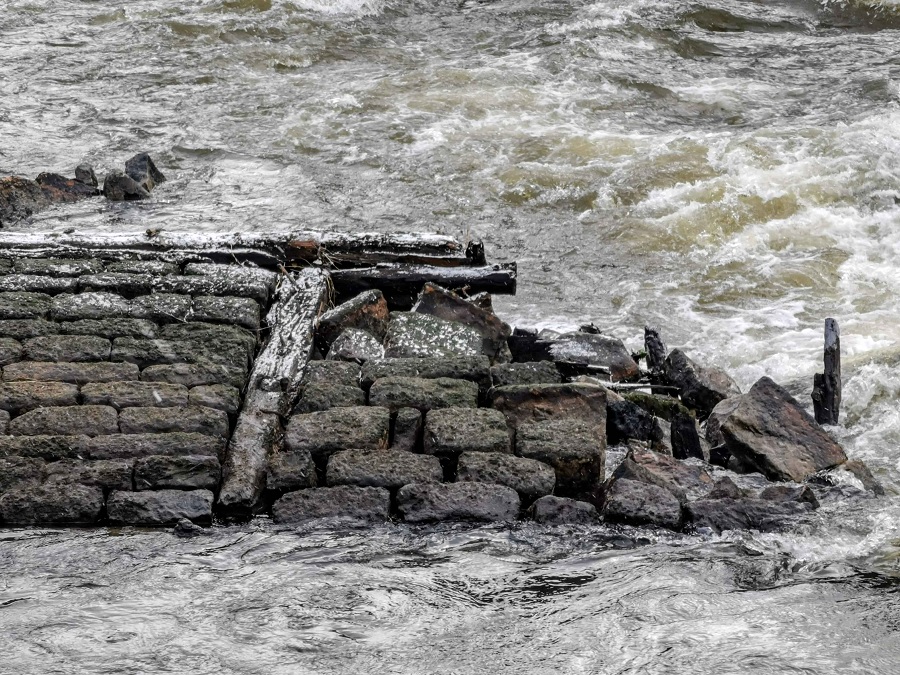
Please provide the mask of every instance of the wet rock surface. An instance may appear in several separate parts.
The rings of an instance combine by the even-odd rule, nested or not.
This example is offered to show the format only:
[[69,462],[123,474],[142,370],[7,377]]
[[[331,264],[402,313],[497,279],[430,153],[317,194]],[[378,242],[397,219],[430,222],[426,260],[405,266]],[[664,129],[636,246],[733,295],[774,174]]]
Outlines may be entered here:
[[400,377],[386,377],[378,380],[372,385],[369,394],[369,405],[379,405],[395,410],[405,407],[410,407],[425,411],[438,408],[459,407],[478,407],[478,386],[469,381],[439,377],[432,379]]
[[600,517],[595,506],[587,502],[550,495],[546,495],[536,500],[528,510],[528,515],[537,523],[548,525],[588,525],[597,523]]
[[290,493],[279,499],[273,506],[273,520],[279,524],[298,524],[322,518],[337,519],[346,522],[364,524],[388,520],[391,500],[389,491],[383,488],[346,486],[329,488],[315,488]]
[[467,407],[463,408],[451,407],[431,410],[425,417],[424,436],[424,448],[426,453],[446,457],[451,456],[455,457],[464,452],[512,453],[510,434],[504,415],[496,410]]
[[453,520],[493,521],[513,521],[518,517],[520,506],[519,495],[512,489],[505,486],[484,483],[464,482],[451,484],[433,483],[409,484],[400,489],[397,496],[398,510],[404,520],[413,523]]
[[477,356],[482,354],[482,337],[475,328],[453,321],[449,321],[426,314],[414,312],[393,312],[385,340],[385,356],[395,358],[425,357]]
[[171,525],[185,518],[199,524],[210,524],[212,519],[213,493],[208,490],[160,490],[156,491],[127,492],[113,491],[107,502],[108,516],[111,522],[139,525]]
[[680,349],[674,349],[667,358],[664,365],[665,378],[668,382],[677,387],[683,404],[695,410],[705,418],[719,402],[732,396],[740,395],[740,390],[728,374],[718,368],[700,366],[687,357]]
[[397,489],[411,483],[441,482],[443,475],[443,471],[437,459],[426,455],[419,455],[408,452],[385,450],[371,451],[351,450],[336,453],[329,458],[327,468],[327,482],[328,486],[345,485],[353,485],[361,487],[380,487],[390,489]]
[[555,488],[556,476],[553,468],[539,461],[495,452],[463,452],[459,458],[456,481],[463,482],[493,483],[506,486],[516,490],[523,502],[530,503],[536,499],[551,494]]

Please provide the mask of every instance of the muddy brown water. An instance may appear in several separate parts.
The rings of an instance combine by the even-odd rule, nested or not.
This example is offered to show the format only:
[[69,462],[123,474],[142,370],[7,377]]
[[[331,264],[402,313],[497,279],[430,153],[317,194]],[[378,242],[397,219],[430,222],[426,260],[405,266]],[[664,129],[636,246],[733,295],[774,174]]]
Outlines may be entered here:
[[68,172],[88,161],[102,174],[147,149],[170,179],[147,203],[109,204],[99,201],[61,206],[15,228],[261,230],[287,226],[348,230],[419,230],[486,239],[489,259],[520,261],[519,296],[497,300],[498,311],[512,324],[568,328],[589,320],[637,347],[644,322],[656,323],[670,344],[730,370],[745,388],[764,373],[781,382],[807,381],[820,365],[823,319],[838,318],[846,357],[843,426],[835,430],[851,456],[867,461],[888,490],[885,499],[836,501],[791,533],[697,537],[603,528],[549,531],[534,526],[279,530],[263,519],[191,539],[142,530],[3,530],[0,534],[0,673],[108,672],[247,673],[896,673],[900,662],[900,356],[900,126],[897,4],[798,1],[600,2],[305,0],[6,1],[0,19],[0,175]]

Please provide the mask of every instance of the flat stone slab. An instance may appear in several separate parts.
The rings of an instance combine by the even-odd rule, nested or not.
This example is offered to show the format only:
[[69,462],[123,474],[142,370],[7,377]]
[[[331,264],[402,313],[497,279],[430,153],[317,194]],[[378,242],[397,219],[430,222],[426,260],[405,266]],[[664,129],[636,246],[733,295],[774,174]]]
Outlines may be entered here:
[[364,406],[366,402],[365,392],[355,385],[351,386],[337,384],[315,383],[309,383],[303,389],[302,395],[294,410],[294,414],[300,414],[327,410],[338,407]]
[[440,482],[443,477],[443,472],[438,458],[406,452],[383,450],[369,451],[352,450],[335,453],[329,458],[326,475],[328,486],[345,485],[353,485],[361,487],[381,487],[394,490],[411,483]]
[[197,433],[212,436],[227,437],[229,432],[229,422],[227,414],[222,411],[209,408],[189,406],[182,408],[135,407],[123,409],[119,416],[119,428],[123,434],[169,433],[174,432]]
[[285,446],[292,451],[308,450],[315,459],[326,458],[335,452],[352,449],[365,450],[373,450],[386,447],[388,441],[389,425],[389,411],[384,407],[360,406],[356,407],[336,408],[330,410],[294,416],[290,419],[285,432]]
[[212,519],[213,493],[208,490],[160,490],[133,492],[114,491],[110,494],[107,504],[108,516],[111,522],[135,525],[167,525],[174,524],[184,518],[199,524],[210,524]]
[[493,386],[498,387],[516,385],[551,384],[562,383],[562,377],[554,363],[550,361],[538,361],[536,362],[524,362],[500,364],[491,367],[490,374]]
[[78,484],[99,487],[109,490],[132,490],[133,461],[129,460],[98,460],[64,459],[59,461],[48,463],[45,468],[47,482],[66,485],[65,490],[71,484]]
[[95,436],[119,432],[118,416],[115,409],[109,406],[83,405],[46,408],[37,408],[12,419],[9,426],[10,434],[30,436],[41,435],[80,435]]
[[453,408],[432,409],[426,416],[424,431],[424,448],[426,453],[446,457],[455,457],[464,452],[485,452],[510,454],[512,450],[510,434],[504,415],[496,410],[480,408]]
[[173,341],[191,341],[203,344],[219,344],[240,345],[251,357],[258,344],[258,339],[254,332],[238,326],[193,321],[185,323],[181,322],[167,324],[160,327],[158,336],[162,339]]
[[398,509],[404,520],[412,523],[453,520],[496,521],[513,521],[519,516],[520,500],[516,491],[506,486],[471,482],[445,484],[441,483],[423,483],[406,485],[398,491],[397,499]]
[[39,458],[51,461],[67,458],[77,458],[85,456],[86,443],[91,439],[87,436],[47,435],[35,435],[33,436],[0,436],[0,457],[9,457],[18,456],[32,458]]
[[388,329],[384,344],[386,357],[430,357],[475,356],[482,354],[482,337],[475,328],[455,321],[447,321],[430,315],[411,312],[392,312]]
[[246,347],[240,344],[222,342],[204,343],[192,340],[183,341],[155,339],[118,338],[114,341],[109,357],[111,361],[123,361],[137,364],[141,368],[157,365],[168,365],[182,363],[214,365],[222,365],[246,371],[248,364],[248,353]]
[[605,430],[606,424],[607,397],[606,390],[601,386],[583,383],[561,384],[514,385],[494,388],[492,392],[492,406],[504,413],[509,424],[514,427],[524,423],[538,422],[553,419],[578,419]]
[[390,507],[390,492],[383,488],[346,486],[339,486],[328,488],[315,488],[288,493],[273,504],[273,521],[279,524],[298,524],[322,518],[336,519],[358,523],[382,522],[388,520]]
[[363,330],[348,328],[336,338],[328,352],[326,359],[362,363],[384,357],[384,349],[380,341],[372,334]]
[[149,490],[168,489],[189,490],[200,489],[217,490],[221,477],[221,468],[218,458],[209,456],[185,455],[170,455],[166,456],[152,456],[134,460],[134,485],[137,490]]
[[118,410],[134,407],[177,407],[182,408],[188,405],[188,389],[182,386],[156,382],[146,382],[133,381],[129,382],[93,383],[82,386],[81,391],[83,402],[90,405],[109,405]]
[[472,381],[478,384],[480,389],[485,390],[490,386],[490,360],[485,356],[455,356],[432,358],[390,358],[368,361],[363,365],[361,375],[361,386],[368,390],[376,380],[391,377],[423,378],[427,379],[446,378]]
[[516,433],[516,453],[523,457],[540,461],[552,467],[556,471],[557,491],[561,496],[576,496],[594,492],[603,481],[605,469],[605,440],[602,429],[577,419],[551,419],[540,422],[520,425]]
[[51,483],[14,489],[0,495],[0,521],[7,525],[33,525],[46,524],[89,525],[98,522],[104,505],[104,497],[102,488],[76,484],[68,485],[62,490],[58,484]]
[[308,449],[289,450],[283,449],[269,455],[268,459],[266,477],[266,491],[281,493],[308,488],[316,487],[318,483],[316,467],[311,454]]
[[[226,384],[241,389],[245,384],[247,377],[247,370],[241,367],[231,367],[221,364],[199,364],[177,363],[179,364],[149,366],[139,373],[141,381],[164,382],[185,386],[191,388],[197,386],[217,384]],[[135,364],[109,364],[113,365],[128,365],[138,370]]]
[[42,407],[65,406],[74,406],[78,404],[79,389],[76,385],[58,382],[22,381],[0,383],[0,409],[16,414]]
[[326,345],[331,345],[343,331],[349,328],[359,329],[369,332],[381,342],[384,338],[387,331],[389,316],[388,306],[380,290],[368,290],[324,313],[318,320],[317,331]]
[[710,500],[698,500],[687,505],[686,510],[687,519],[697,528],[710,528],[716,533],[728,530],[757,530],[763,532],[775,531],[781,529],[792,520],[809,512],[813,507],[810,503],[791,501],[784,502],[747,498],[734,499],[728,498]]
[[359,387],[360,369],[359,364],[349,362],[317,360],[309,362],[303,380],[305,386],[316,385],[327,385]]
[[140,371],[136,365],[128,363],[109,363],[105,362],[89,363],[59,363],[37,362],[20,362],[3,367],[3,380],[8,381],[20,381],[27,380],[61,382],[80,384],[85,384],[93,382],[108,382],[136,380],[140,379]]
[[680,529],[682,519],[682,507],[678,499],[669,491],[656,485],[630,480],[622,478],[614,481],[608,491],[604,508],[604,517],[607,521],[635,525],[655,525],[674,530]]
[[457,407],[478,407],[478,387],[472,381],[444,378],[427,379],[423,378],[392,377],[378,379],[372,386],[369,393],[369,400],[371,405],[383,406],[395,411],[406,406],[424,411],[440,408]]
[[202,385],[191,388],[188,393],[188,405],[199,406],[221,410],[229,414],[236,414],[240,408],[241,402],[240,392],[236,387],[220,384]]
[[173,432],[174,433],[118,434],[89,438],[83,437],[76,447],[88,457],[94,459],[138,458],[161,455],[175,456],[194,455],[220,457],[224,454],[225,438],[195,433]]
[[535,522],[546,525],[585,525],[594,524],[599,521],[599,514],[594,505],[587,502],[550,495],[546,495],[536,500],[528,510],[528,514]]
[[553,468],[539,461],[496,452],[466,452],[460,455],[457,472],[457,482],[493,483],[506,486],[516,490],[524,502],[531,502],[538,498],[552,493],[555,486],[556,476]]
[[32,338],[23,343],[25,358],[30,361],[61,362],[105,361],[110,358],[111,341],[101,337],[78,335],[51,335]]

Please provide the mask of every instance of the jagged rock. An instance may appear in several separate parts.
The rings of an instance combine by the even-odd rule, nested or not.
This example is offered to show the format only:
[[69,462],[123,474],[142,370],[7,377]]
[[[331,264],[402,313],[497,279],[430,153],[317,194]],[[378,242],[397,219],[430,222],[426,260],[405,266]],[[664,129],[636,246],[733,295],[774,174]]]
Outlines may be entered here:
[[133,407],[177,407],[182,408],[188,405],[188,389],[182,386],[156,382],[131,382],[92,383],[82,386],[81,391],[84,404],[97,405],[108,405],[120,410]]
[[326,479],[329,486],[344,485],[353,485],[361,487],[380,487],[394,490],[411,483],[440,482],[444,475],[439,461],[434,457],[399,451],[379,450],[374,451],[350,450],[336,453],[329,457],[326,474]]
[[705,469],[697,465],[683,463],[671,457],[645,449],[632,448],[617,468],[613,475],[615,479],[625,479],[652,484],[667,490],[683,503],[689,499],[706,495],[712,484],[712,479]]
[[210,524],[212,519],[213,493],[208,490],[159,490],[155,491],[127,492],[115,491],[111,493],[107,503],[108,516],[111,522],[138,525],[166,525],[175,523],[184,518],[197,523]]
[[55,483],[60,485],[60,490],[69,489],[62,485],[78,484],[99,487],[106,489],[127,490],[132,490],[132,480],[133,462],[129,460],[95,460],[64,459],[49,463],[45,467],[47,483]]
[[392,450],[412,452],[419,452],[423,446],[423,415],[420,410],[413,408],[400,408],[394,415],[390,446]]
[[472,381],[479,385],[480,390],[485,391],[490,387],[490,363],[487,357],[479,355],[464,357],[414,358],[392,358],[369,361],[363,365],[361,376],[361,386],[368,390],[376,380],[388,377],[407,377],[429,379],[446,378]]
[[195,406],[187,406],[182,408],[133,407],[123,409],[119,416],[119,427],[124,434],[173,433],[171,432],[197,433],[213,436],[227,436],[229,431],[229,419],[223,411]]
[[104,504],[103,492],[101,488],[75,484],[69,485],[62,489],[56,483],[22,487],[7,491],[0,496],[0,522],[9,525],[69,524],[94,524],[99,520]]
[[347,361],[361,363],[371,360],[384,358],[384,349],[380,342],[369,332],[358,329],[348,328],[341,333],[332,344],[327,356],[327,360]]
[[604,335],[575,332],[561,335],[553,341],[549,349],[550,355],[553,361],[582,365],[608,367],[612,381],[622,381],[636,379],[640,373],[638,366],[621,340]]
[[148,153],[144,152],[137,154],[125,162],[125,173],[144,189],[149,193],[155,186],[165,182],[166,178],[157,168]]
[[426,453],[446,457],[455,457],[464,452],[490,452],[512,454],[510,434],[504,416],[498,411],[489,409],[466,407],[459,408],[451,407],[431,410],[425,417],[424,436],[424,449]]
[[76,167],[75,172],[75,180],[85,185],[91,186],[96,188],[99,184],[93,166],[86,164],[81,164]]
[[0,383],[0,409],[17,414],[42,407],[65,406],[76,406],[79,402],[79,389],[76,385],[57,382],[25,381],[10,382]]
[[188,393],[188,405],[199,406],[221,410],[229,414],[236,414],[240,408],[241,400],[240,392],[236,387],[222,384],[215,384],[211,385],[201,385],[190,389]]
[[172,456],[191,455],[222,457],[224,453],[224,438],[195,433],[174,432],[172,433],[119,434],[86,438],[77,445],[78,450],[91,459],[137,458],[158,455],[168,455]]
[[724,477],[715,481],[712,488],[706,496],[706,499],[720,499],[727,498],[735,500],[745,496],[743,492],[731,478]]
[[280,493],[307,488],[316,487],[318,481],[315,464],[308,449],[282,449],[282,450],[271,453],[268,459],[266,479],[266,491]]
[[449,484],[439,483],[426,483],[406,485],[399,490],[397,496],[398,510],[405,521],[415,523],[433,521],[458,520],[493,521],[512,521],[518,517],[520,506],[519,496],[514,490],[505,486],[470,482]]
[[369,395],[370,405],[389,407],[392,411],[404,407],[412,407],[424,411],[441,408],[454,407],[478,407],[478,386],[469,381],[444,378],[431,379],[400,377],[386,377],[378,380],[372,385]]
[[551,494],[555,486],[556,478],[553,468],[539,461],[497,452],[463,452],[459,458],[457,473],[457,482],[495,483],[515,489],[524,503],[529,503],[542,496]]
[[23,346],[17,340],[6,338],[0,338],[0,366],[5,366],[21,360],[23,353]]
[[305,386],[316,385],[329,385],[358,387],[360,380],[360,365],[355,363],[338,361],[310,361],[303,380]]
[[780,502],[804,502],[810,504],[814,510],[819,508],[819,502],[812,489],[805,485],[800,486],[780,485],[773,485],[763,489],[759,495],[759,499]]
[[300,414],[328,410],[332,408],[343,407],[364,406],[366,402],[364,393],[359,387],[319,383],[305,385],[302,395],[294,409],[294,414]]
[[134,483],[137,490],[177,489],[182,490],[207,489],[217,490],[221,476],[221,468],[217,457],[186,455],[177,456],[169,455],[167,456],[153,456],[137,459],[134,464]]
[[599,515],[594,505],[587,502],[550,495],[546,495],[536,500],[528,510],[528,515],[537,523],[549,525],[582,525],[593,524],[599,521]]
[[498,387],[514,385],[529,385],[545,383],[557,384],[562,382],[562,377],[554,363],[549,361],[539,361],[537,362],[506,363],[493,366],[490,370],[491,378],[493,386]]
[[606,426],[607,440],[608,444],[618,444],[623,443],[630,439],[658,443],[663,440],[663,432],[655,418],[643,409],[627,400],[608,401]]
[[727,373],[718,368],[700,366],[687,357],[680,349],[673,349],[664,363],[666,380],[678,388],[682,402],[688,407],[698,411],[701,416],[706,417],[719,402],[729,397],[740,395],[740,389]]
[[392,312],[385,342],[385,356],[391,358],[428,357],[473,356],[481,355],[482,338],[476,329],[467,325],[415,312]]
[[523,457],[540,461],[554,468],[556,475],[556,492],[563,496],[576,496],[593,493],[603,480],[605,471],[605,438],[601,427],[576,419],[550,419],[544,421],[519,425],[516,434],[516,453]]
[[637,525],[655,525],[674,530],[680,528],[682,517],[681,503],[670,491],[657,485],[621,478],[617,478],[608,489],[603,514],[606,521]]
[[44,477],[45,461],[34,457],[22,457],[18,456],[4,457],[0,456],[0,494],[12,489],[40,484]]
[[686,508],[687,519],[697,528],[709,528],[716,532],[731,530],[758,530],[764,532],[780,529],[790,520],[808,512],[812,508],[808,503],[788,502],[778,502],[759,499],[744,498],[740,499],[723,498],[700,500],[689,503]]
[[827,485],[840,485],[849,482],[859,482],[864,490],[869,491],[876,495],[881,496],[885,494],[883,486],[878,482],[865,464],[860,460],[849,460],[843,464],[810,478],[810,482]]
[[741,399],[728,416],[721,421],[720,430],[728,451],[747,472],[758,471],[771,480],[801,482],[818,472],[841,464],[848,461],[844,451],[815,421],[786,390],[764,376]]
[[148,190],[147,190],[131,177],[119,170],[112,170],[105,177],[102,191],[105,197],[111,201],[127,201],[147,199],[151,196]]
[[387,304],[381,291],[377,290],[368,290],[345,302],[322,315],[318,320],[317,331],[323,342],[325,347],[331,346],[341,333],[350,328],[363,330],[374,336],[380,342],[384,340],[388,327],[389,313]]
[[203,528],[193,523],[187,519],[180,519],[173,528],[173,532],[176,536],[184,538],[196,536],[204,533],[205,532]]
[[34,435],[82,435],[95,436],[119,432],[118,417],[115,409],[108,406],[82,405],[34,409],[15,418],[10,423],[10,434],[15,435],[36,436]]
[[287,448],[292,451],[308,450],[314,458],[323,460],[335,452],[352,449],[371,450],[383,448],[387,445],[389,429],[389,411],[383,407],[368,406],[370,407],[349,407],[293,416],[287,426],[285,433],[285,443]]
[[345,523],[363,524],[388,520],[390,505],[390,493],[383,488],[343,486],[328,488],[315,488],[288,493],[273,504],[273,520],[279,524],[298,524],[322,518],[337,519]]
[[552,419],[579,419],[600,428],[600,433],[605,437],[607,398],[606,390],[599,386],[588,384],[575,383],[565,384],[512,385],[494,388],[492,392],[492,406],[504,413],[510,426],[516,427],[522,424]]

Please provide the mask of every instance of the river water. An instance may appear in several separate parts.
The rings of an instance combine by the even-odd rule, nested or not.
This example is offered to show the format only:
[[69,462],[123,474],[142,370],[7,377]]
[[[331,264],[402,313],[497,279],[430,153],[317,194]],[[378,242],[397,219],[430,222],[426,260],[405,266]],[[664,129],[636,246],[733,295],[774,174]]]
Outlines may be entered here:
[[657,323],[670,345],[727,368],[745,388],[764,373],[781,382],[809,381],[820,363],[823,318],[840,320],[845,358],[845,411],[838,435],[850,455],[867,461],[888,491],[885,498],[833,502],[791,533],[691,538],[640,530],[482,527],[277,530],[264,520],[186,540],[155,531],[8,530],[0,532],[0,673],[761,673],[896,673],[900,668],[900,139],[900,9],[891,2],[873,4],[787,0],[452,2],[360,0],[5,0],[0,15],[0,175],[72,170],[87,160],[102,174],[147,149],[170,179],[143,204],[82,203],[48,211],[18,228],[235,230],[295,226],[347,230],[421,230],[485,239],[490,259],[520,261],[519,295],[495,302],[503,317],[518,325],[570,327],[589,320],[637,348],[644,323]]

